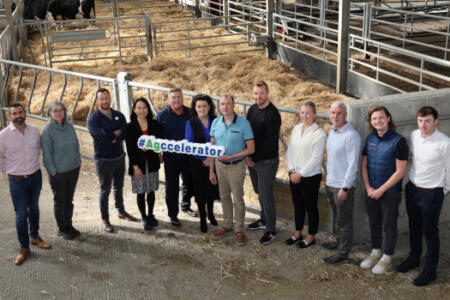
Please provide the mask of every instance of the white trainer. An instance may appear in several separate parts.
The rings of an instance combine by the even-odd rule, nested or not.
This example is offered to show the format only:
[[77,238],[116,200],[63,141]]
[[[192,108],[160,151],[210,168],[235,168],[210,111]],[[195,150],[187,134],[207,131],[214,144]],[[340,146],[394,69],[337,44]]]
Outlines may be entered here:
[[392,261],[390,260],[384,259],[384,257],[378,261],[378,262],[372,269],[372,273],[378,275],[384,274],[387,271],[392,268]]
[[372,254],[371,254],[363,260],[360,265],[361,268],[364,269],[369,269],[373,267],[380,259],[381,256],[376,256]]

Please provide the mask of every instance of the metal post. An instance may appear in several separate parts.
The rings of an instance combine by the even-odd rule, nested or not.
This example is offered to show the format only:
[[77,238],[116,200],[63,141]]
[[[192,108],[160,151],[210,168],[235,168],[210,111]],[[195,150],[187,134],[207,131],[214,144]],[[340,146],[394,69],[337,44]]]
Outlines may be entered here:
[[[4,85],[6,84],[4,79],[3,72],[3,67],[2,69],[0,65],[0,91],[2,91],[2,92],[0,96],[0,122],[1,128],[5,128],[6,126],[6,121],[5,114],[3,110],[4,109],[2,108],[7,106],[7,102],[6,93],[4,92]],[[6,63],[4,66],[6,71],[7,66]]]
[[275,13],[277,14],[281,14],[282,2],[281,0],[275,0]]
[[347,74],[348,43],[349,21],[349,16],[350,6],[348,0],[339,0],[339,14],[338,37],[338,42],[337,63],[336,86],[336,93],[345,93]]
[[227,0],[223,0],[223,13],[224,17],[225,25],[227,25],[227,30],[230,30],[229,25],[229,1]]
[[19,59],[18,51],[17,47],[16,30],[16,26],[12,17],[11,2],[10,0],[4,0],[5,11],[5,15],[7,23],[9,26],[9,33],[11,41],[12,46],[13,60],[18,61]]
[[[266,0],[266,33],[272,40],[274,39],[273,28],[273,20],[274,4],[274,0]],[[270,60],[273,56],[273,50],[274,50],[272,45],[268,45],[266,49],[266,54]]]
[[[321,43],[324,43],[323,39],[324,35],[324,32],[326,23],[326,6],[327,0],[320,0],[320,16],[319,21],[320,29],[320,33],[321,39],[322,37]],[[341,2],[340,0],[339,2]]]
[[371,4],[367,4],[364,6],[363,13],[363,37],[364,39],[363,44],[363,48],[365,52],[367,49],[367,40],[365,40],[370,38],[371,28],[371,19],[372,13]]
[[118,99],[116,99],[116,106],[119,111],[123,113],[128,123],[131,111],[131,104],[133,101],[133,93],[132,89],[128,85],[128,81],[132,80],[131,74],[126,72],[120,72],[117,76],[117,81]]
[[145,28],[146,36],[147,54],[151,60],[153,59],[152,44],[151,26],[150,13],[146,12],[145,15]]
[[196,18],[201,18],[200,2],[200,0],[195,0],[195,12]]

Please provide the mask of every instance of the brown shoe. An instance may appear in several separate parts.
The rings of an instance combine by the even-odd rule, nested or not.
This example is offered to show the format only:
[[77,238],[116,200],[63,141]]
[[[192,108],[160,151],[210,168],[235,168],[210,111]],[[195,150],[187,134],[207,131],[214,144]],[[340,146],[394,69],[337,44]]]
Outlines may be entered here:
[[233,229],[222,228],[218,230],[213,233],[213,238],[216,239],[220,239],[226,236],[233,231],[231,230]]
[[103,220],[104,228],[105,231],[109,233],[113,233],[114,232],[114,228],[113,227],[108,220]]
[[15,260],[15,264],[17,265],[21,265],[26,260],[29,253],[30,253],[30,249],[28,248],[22,248],[20,252],[17,256]]
[[244,234],[242,233],[236,233],[236,241],[238,246],[244,246],[246,243],[246,239]]
[[138,220],[138,219],[129,214],[125,211],[122,213],[118,213],[118,217],[121,219],[124,219],[128,221],[137,222]]
[[31,244],[43,249],[50,249],[52,245],[44,241],[38,236],[39,237],[34,238],[30,238],[30,242]]

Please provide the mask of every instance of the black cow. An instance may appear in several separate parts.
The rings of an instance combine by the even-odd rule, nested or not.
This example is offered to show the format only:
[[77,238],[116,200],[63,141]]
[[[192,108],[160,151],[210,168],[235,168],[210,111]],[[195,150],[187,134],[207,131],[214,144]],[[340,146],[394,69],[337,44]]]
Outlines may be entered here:
[[24,19],[45,19],[46,17],[48,6],[48,0],[25,0],[24,5]]
[[94,0],[49,0],[48,6],[48,10],[52,15],[55,21],[58,18],[56,17],[61,15],[62,19],[75,19],[78,13],[82,13],[85,19],[90,19],[90,13],[93,9],[95,16],[95,4]]

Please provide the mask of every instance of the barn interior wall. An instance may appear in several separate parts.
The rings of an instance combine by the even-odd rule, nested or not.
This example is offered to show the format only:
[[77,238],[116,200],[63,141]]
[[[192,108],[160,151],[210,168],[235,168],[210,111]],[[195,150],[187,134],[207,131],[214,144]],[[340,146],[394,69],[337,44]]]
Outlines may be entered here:
[[[440,122],[438,127],[440,131],[450,137],[450,88],[437,90],[394,95],[355,101],[347,102],[349,113],[348,120],[357,130],[363,139],[369,134],[369,130],[366,118],[369,108],[375,105],[385,105],[391,113],[397,127],[397,131],[409,140],[410,132],[417,128],[416,121],[416,112],[421,106],[430,105],[436,108],[439,113]],[[354,219],[355,229],[355,241],[366,241],[370,240],[370,234],[366,209],[364,202],[365,191],[360,175],[355,196]],[[408,232],[408,221],[403,192],[399,213],[399,233]],[[445,198],[441,214],[440,221],[441,223],[450,221],[450,215],[449,192]],[[402,184],[404,185],[409,181],[408,176],[411,163],[411,157],[409,157],[407,172]]]

